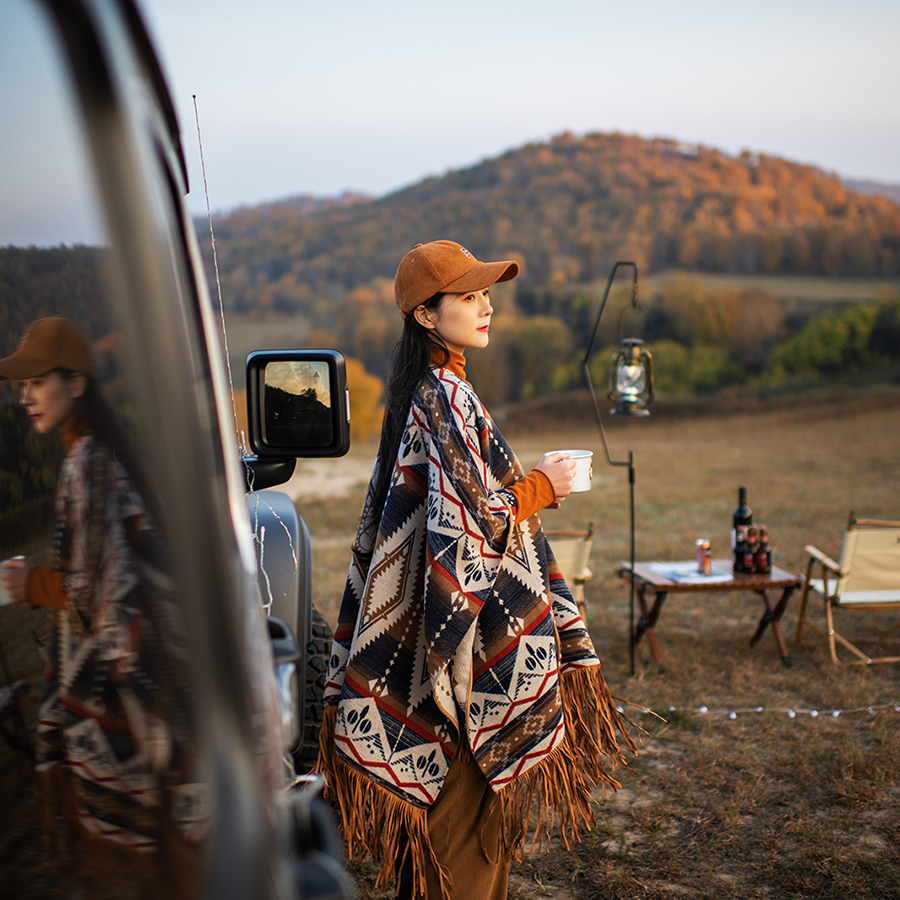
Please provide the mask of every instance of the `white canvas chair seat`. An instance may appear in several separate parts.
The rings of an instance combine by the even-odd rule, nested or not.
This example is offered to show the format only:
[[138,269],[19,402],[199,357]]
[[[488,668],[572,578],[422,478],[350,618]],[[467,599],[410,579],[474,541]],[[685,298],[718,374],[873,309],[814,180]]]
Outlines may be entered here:
[[[858,519],[851,512],[839,564],[810,544],[805,548],[809,558],[804,583],[797,629],[797,641],[801,644],[803,628],[807,628],[828,641],[833,661],[842,662],[837,653],[838,644],[853,653],[854,662],[866,664],[877,662],[899,662],[900,656],[869,657],[857,644],[884,641],[900,627],[900,622],[871,638],[856,638],[856,644],[834,627],[834,610],[881,610],[900,609],[900,522]],[[816,627],[807,616],[807,601],[810,590],[823,597],[827,623],[825,632]],[[822,578],[811,577],[818,566]]]
[[549,541],[553,554],[581,612],[582,618],[586,617],[586,606],[584,596],[584,583],[593,576],[588,566],[589,557],[592,545],[593,523],[590,523],[584,532],[544,530]]
[[[833,589],[837,582],[833,582],[828,586],[832,591],[829,599],[839,606],[846,607],[871,605],[875,606],[885,604],[889,606],[900,603],[900,590],[860,591],[846,592],[840,595],[833,594]],[[809,579],[810,590],[824,596],[825,592],[825,582],[821,579]]]

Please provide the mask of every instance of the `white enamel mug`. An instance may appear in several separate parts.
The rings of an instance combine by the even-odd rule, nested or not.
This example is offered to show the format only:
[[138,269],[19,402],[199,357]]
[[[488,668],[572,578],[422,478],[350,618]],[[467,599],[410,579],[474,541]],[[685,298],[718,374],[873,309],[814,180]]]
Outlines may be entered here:
[[569,450],[555,450],[544,454],[545,458],[560,453],[567,454],[576,464],[575,478],[570,493],[585,492],[591,490],[592,474],[592,451],[577,449]]

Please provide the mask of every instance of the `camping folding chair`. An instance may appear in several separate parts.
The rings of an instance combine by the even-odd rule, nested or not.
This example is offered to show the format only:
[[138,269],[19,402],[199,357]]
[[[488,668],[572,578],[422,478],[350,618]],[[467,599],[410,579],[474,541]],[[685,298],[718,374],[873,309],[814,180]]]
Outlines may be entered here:
[[586,620],[586,608],[584,596],[584,583],[593,576],[587,565],[592,545],[594,523],[590,522],[586,531],[559,531],[545,530],[545,534],[550,542],[553,554],[556,559],[562,574],[572,593],[582,617]]
[[[861,664],[900,661],[900,655],[871,657],[844,635],[835,630],[834,610],[880,611],[900,608],[900,522],[864,519],[859,519],[851,512],[844,540],[840,563],[836,562],[810,544],[805,547],[809,559],[804,580],[797,630],[797,643],[801,644],[802,629],[808,628],[828,642],[834,663],[851,662]],[[806,615],[808,594],[811,590],[823,597],[827,622],[827,634],[815,627]],[[859,643],[885,642],[900,626],[898,622],[874,638],[854,638]],[[856,658],[844,661],[838,658],[838,643],[850,651]],[[822,578],[811,577],[818,566]]]

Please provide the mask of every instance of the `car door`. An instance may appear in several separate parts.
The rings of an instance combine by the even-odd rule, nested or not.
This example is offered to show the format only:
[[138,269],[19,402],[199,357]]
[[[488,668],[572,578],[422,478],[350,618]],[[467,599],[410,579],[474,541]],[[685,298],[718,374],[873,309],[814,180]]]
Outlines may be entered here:
[[[168,685],[184,694],[170,704],[184,712],[176,727],[162,715],[160,727],[193,763],[187,813],[200,867],[185,896],[256,897],[296,895],[283,858],[284,770],[270,648],[256,588],[256,565],[244,498],[245,478],[234,444],[229,391],[194,233],[180,198],[188,188],[178,128],[166,85],[136,7],[128,0],[4,0],[0,23],[6,163],[0,176],[0,356],[12,354],[31,321],[64,314],[88,337],[96,358],[96,377],[136,476],[143,507],[159,536],[162,557],[156,597],[164,595],[174,614],[162,657],[183,673]],[[34,754],[34,728],[53,659],[54,611],[17,605],[0,608],[1,745],[0,750],[0,858],[4,897],[66,896],[72,870],[44,852],[39,821],[45,798],[27,757]],[[56,485],[66,448],[53,435],[35,435],[19,404],[16,384],[0,382],[0,558],[23,555],[50,569],[54,566],[53,532],[60,514]],[[115,863],[105,873],[113,883]]]

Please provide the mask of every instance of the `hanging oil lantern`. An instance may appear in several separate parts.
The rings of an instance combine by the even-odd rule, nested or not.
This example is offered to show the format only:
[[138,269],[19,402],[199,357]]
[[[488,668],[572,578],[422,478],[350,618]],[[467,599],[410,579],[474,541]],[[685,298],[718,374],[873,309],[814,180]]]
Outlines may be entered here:
[[652,356],[641,339],[627,338],[621,341],[610,371],[608,398],[615,404],[611,411],[614,414],[638,416],[647,416],[649,412],[646,407],[652,402],[654,395]]

